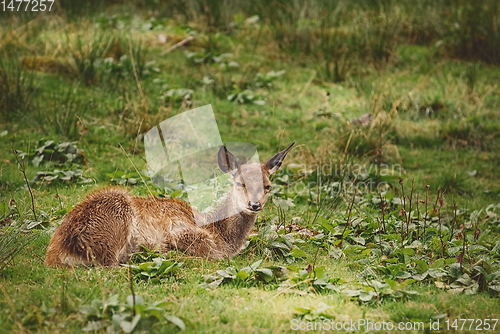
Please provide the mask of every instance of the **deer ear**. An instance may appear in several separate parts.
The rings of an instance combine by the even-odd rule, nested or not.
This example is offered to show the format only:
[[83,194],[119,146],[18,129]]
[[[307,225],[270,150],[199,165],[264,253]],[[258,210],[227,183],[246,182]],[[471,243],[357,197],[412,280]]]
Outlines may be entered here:
[[238,169],[239,167],[235,157],[229,152],[225,146],[221,146],[218,153],[218,164],[221,170],[226,173],[229,173]]
[[270,158],[263,166],[270,174],[272,174],[278,170],[281,166],[281,165],[290,149],[295,143],[294,141],[289,147]]

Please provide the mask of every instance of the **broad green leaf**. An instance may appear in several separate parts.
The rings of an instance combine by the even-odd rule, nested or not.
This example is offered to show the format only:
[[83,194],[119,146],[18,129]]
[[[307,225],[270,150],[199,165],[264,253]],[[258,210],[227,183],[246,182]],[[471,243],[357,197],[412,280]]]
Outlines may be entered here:
[[250,265],[250,267],[253,271],[254,270],[260,266],[260,265],[263,261],[263,259],[261,259],[257,261]]
[[106,327],[107,325],[106,321],[102,320],[98,321],[92,321],[82,328],[82,330],[86,332],[93,331],[98,331]]
[[124,320],[120,322],[120,326],[122,330],[126,333],[132,333],[132,332],[135,328],[139,322],[141,318],[141,316],[140,314],[136,314],[132,320],[133,321],[128,321]]
[[480,245],[470,245],[472,246],[468,246],[468,251],[470,252],[474,252],[487,251],[489,250],[485,247]]
[[433,262],[430,266],[430,268],[434,269],[443,268],[445,264],[445,263],[444,259],[441,258]]
[[400,287],[404,288],[412,284],[417,281],[414,279],[407,279],[401,283],[400,286]]
[[233,275],[228,274],[226,271],[222,270],[217,270],[216,273],[220,276],[226,278],[235,278],[235,276]]
[[417,271],[420,275],[421,274],[425,273],[428,269],[428,265],[425,261],[421,260],[414,260],[415,266],[416,264]]
[[175,191],[169,196],[172,198],[176,198],[180,196],[181,196],[182,193],[182,189],[180,189]]
[[239,271],[236,275],[236,276],[242,280],[244,280],[249,277],[248,273],[243,269]]
[[428,273],[426,272],[422,274],[413,274],[412,277],[413,278],[416,280],[421,281],[425,279],[428,275]]
[[483,275],[485,278],[489,276],[485,269],[483,267],[479,266],[475,266],[474,269],[476,271]]
[[476,282],[474,282],[471,286],[465,289],[464,294],[467,295],[472,295],[477,294],[477,293],[479,289],[479,284]]
[[328,231],[332,233],[333,234],[337,233],[336,232],[335,228],[327,221],[325,217],[321,216],[319,216],[318,219],[319,224]]
[[462,276],[462,272],[461,267],[459,263],[454,263],[449,266],[450,274],[450,276],[456,279]]
[[165,318],[170,322],[178,327],[179,329],[184,330],[186,329],[185,323],[179,318],[173,315],[165,315]]
[[369,255],[372,251],[372,249],[364,249],[366,250],[362,251],[360,255],[363,257],[365,257]]
[[211,290],[214,290],[215,289],[223,282],[224,278],[219,278],[221,279],[215,280],[207,284],[207,288]]
[[[142,297],[138,295],[135,295],[135,304],[144,305],[144,301]],[[133,307],[134,301],[134,297],[132,295],[128,295],[126,299],[129,306],[132,307]]]
[[326,271],[325,266],[319,266],[314,269],[314,271],[316,278],[320,279],[325,278],[326,274]]
[[289,254],[289,255],[294,257],[296,258],[307,257],[307,254],[302,250],[298,248],[294,248]]
[[392,241],[400,241],[401,239],[401,235],[396,233],[387,235],[382,235],[381,234],[382,238]]
[[396,276],[396,278],[401,279],[406,279],[411,277],[411,274],[409,272],[405,271],[400,271]]
[[336,247],[331,247],[330,246],[329,255],[336,259],[340,259],[342,257],[343,253],[341,249]]
[[93,299],[91,302],[91,307],[95,308],[97,310],[102,310],[103,306],[102,300],[98,299]]
[[115,294],[108,298],[105,303],[106,306],[118,306],[119,302],[118,297],[119,299],[119,295],[117,294]]
[[256,275],[263,279],[267,282],[273,279],[273,271],[267,268],[262,268],[260,269],[256,269],[255,271]]
[[113,314],[111,319],[113,324],[114,324],[116,330],[118,330],[120,327],[120,323],[126,319],[128,315],[124,313],[115,313],[117,314]]
[[468,274],[464,274],[459,278],[458,277],[457,282],[459,282],[466,286],[469,286],[472,282],[472,281]]
[[365,245],[365,239],[362,237],[351,237],[351,239],[357,243],[362,244],[360,245]]
[[298,307],[296,308],[294,308],[296,314],[306,314],[310,313],[310,310],[306,308]]
[[443,271],[430,268],[427,272],[431,277],[436,278],[447,276],[447,273],[443,272]]
[[80,312],[88,316],[98,316],[99,314],[98,310],[93,307],[92,307],[88,305],[82,305],[84,306],[80,306],[79,311],[80,309]]
[[278,248],[283,249],[288,251],[289,250],[291,249],[286,245],[283,243],[275,241],[274,241],[269,244],[270,249],[271,248]]
[[161,267],[163,263],[167,263],[170,261],[165,261],[161,258],[155,258],[153,259],[154,267],[155,268],[159,268]]
[[463,248],[463,246],[456,246],[454,247],[448,247],[447,251],[450,256],[456,256],[456,254],[460,252]]
[[43,154],[37,156],[32,159],[32,164],[36,167],[38,167],[43,160],[44,156]]
[[147,262],[139,264],[138,269],[141,270],[146,271],[150,271],[152,266],[156,263],[153,262]]
[[361,292],[359,296],[359,299],[362,301],[370,301],[375,295],[376,297],[376,293],[370,290],[371,291],[365,292]]
[[397,282],[393,280],[386,278],[384,281],[390,286],[392,290],[396,290],[397,286]]
[[383,262],[392,263],[398,263],[399,261],[399,260],[397,257],[395,258],[382,259]]

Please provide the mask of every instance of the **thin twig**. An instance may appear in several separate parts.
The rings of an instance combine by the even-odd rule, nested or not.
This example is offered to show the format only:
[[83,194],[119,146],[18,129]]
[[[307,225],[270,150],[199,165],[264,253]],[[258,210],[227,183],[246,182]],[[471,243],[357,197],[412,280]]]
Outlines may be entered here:
[[134,168],[148,190],[153,199],[157,200],[156,199],[156,198],[153,194],[149,187],[145,181],[141,173],[140,173],[135,165],[128,154],[126,152],[122,146],[120,142],[119,145],[123,152],[126,156]]
[[425,206],[425,212],[424,224],[423,235],[425,234],[426,230],[426,224],[428,213],[428,193],[429,185],[426,185],[426,189]]
[[17,162],[19,166],[22,166],[22,172],[27,186],[31,197],[32,207],[32,211],[34,215],[35,221],[38,221],[35,210],[34,197],[30,186],[26,175],[25,168],[24,159],[22,159],[22,165],[20,161],[19,162],[18,151],[14,149],[14,141],[13,139],[12,148],[12,152],[13,152]]
[[379,195],[381,202],[380,201],[382,213],[382,223],[384,230],[384,234],[386,233],[385,220],[385,209],[386,201],[382,199],[381,193],[379,190]]
[[439,203],[438,214],[439,233],[439,236],[442,248],[442,255],[444,259],[445,253],[445,245],[443,241],[442,232],[442,225],[440,211],[443,206],[443,202],[441,196],[442,196],[442,192],[441,194],[439,190],[438,193],[438,200],[440,204]]
[[312,267],[313,274],[313,278],[316,279],[315,267],[317,259],[318,254],[320,249],[319,245],[315,255]]
[[461,225],[462,229],[463,247],[463,249],[461,253],[461,261],[457,261],[460,262],[461,270],[463,274],[463,263],[465,260],[466,242],[466,233],[465,226],[463,225]]
[[44,259],[37,255],[38,254],[32,253],[32,255],[39,259],[43,264],[45,262]]
[[299,94],[298,99],[301,99],[305,93],[308,88],[309,87],[316,76],[317,75],[317,71],[315,69],[312,74],[306,83],[304,87]]
[[190,36],[185,39],[175,44],[168,49],[162,52],[161,55],[164,55],[169,53],[178,48],[183,46],[188,43],[194,40],[194,36]]
[[60,197],[58,193],[58,191],[57,187],[55,187],[56,191],[56,193],[55,198],[58,199],[60,204],[61,208],[63,208],[63,204]]
[[409,199],[410,203],[408,215],[407,222],[407,237],[409,234],[409,225],[411,222],[412,203],[412,199],[414,187],[414,179],[412,176],[412,184],[410,197]]
[[343,240],[344,234],[347,228],[350,224],[350,220],[351,216],[352,208],[353,207],[356,193],[356,191],[354,188],[354,193],[352,201],[349,209],[349,213],[347,222],[345,227],[343,231],[341,236],[341,240]]
[[383,256],[383,249],[381,243],[381,231],[380,220],[377,216],[377,219],[379,227],[379,241],[380,249],[382,253]]
[[419,195],[417,192],[417,240],[419,240],[420,234],[420,220],[419,203]]
[[454,228],[456,223],[457,213],[457,206],[455,201],[453,205],[454,209],[454,219],[452,223],[451,230],[450,242],[452,239],[453,241],[454,232]]
[[[408,226],[408,221],[406,213],[406,202],[404,192],[404,185],[403,180],[400,176],[399,181],[400,186],[401,184],[403,202],[403,206],[402,211],[403,211],[401,217],[402,221],[401,228],[401,248],[403,248],[404,234],[404,222],[405,224],[405,221]],[[404,217],[404,221],[403,219]]]
[[135,304],[136,302],[134,288],[133,276],[131,272],[131,265],[130,258],[131,258],[129,255],[128,260],[128,272],[130,287],[132,298],[133,303],[132,308],[134,318],[136,314],[135,308]]

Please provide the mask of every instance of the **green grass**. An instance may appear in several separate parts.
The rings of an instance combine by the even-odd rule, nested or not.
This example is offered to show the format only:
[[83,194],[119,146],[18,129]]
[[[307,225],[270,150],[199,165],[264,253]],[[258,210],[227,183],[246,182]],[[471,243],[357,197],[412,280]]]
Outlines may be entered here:
[[[295,140],[297,148],[288,155],[285,165],[293,166],[275,177],[275,184],[291,183],[272,197],[292,200],[295,206],[282,211],[271,198],[257,224],[260,230],[283,219],[287,225],[297,216],[308,229],[325,233],[324,240],[306,239],[297,245],[307,253],[305,258],[266,256],[276,251],[263,236],[251,241],[253,246],[230,262],[240,269],[264,257],[263,267],[293,264],[300,268],[324,266],[330,278],[337,281],[336,288],[358,288],[364,279],[407,281],[387,274],[367,275],[365,271],[383,263],[380,253],[368,250],[380,248],[376,224],[382,217],[377,192],[358,193],[349,215],[353,192],[342,192],[340,206],[328,204],[327,188],[344,179],[359,182],[366,178],[353,172],[323,177],[312,171],[306,175],[292,175],[295,165],[353,164],[398,166],[394,175],[368,175],[388,183],[390,192],[397,197],[402,190],[397,178],[402,176],[407,197],[414,179],[413,206],[417,193],[422,200],[429,184],[432,209],[438,189],[444,191],[444,208],[430,214],[437,234],[441,218],[445,240],[453,223],[456,234],[463,223],[472,247],[476,219],[487,250],[468,256],[463,266],[474,272],[474,260],[489,273],[498,270],[499,209],[485,208],[500,201],[499,167],[500,121],[498,31],[496,2],[455,1],[448,7],[447,2],[319,1],[259,2],[252,7],[239,0],[222,7],[215,1],[186,1],[184,6],[166,6],[153,1],[109,5],[97,0],[79,8],[66,0],[51,15],[9,14],[0,28],[0,222],[2,236],[8,235],[6,225],[32,221],[31,199],[11,148],[27,153],[26,170],[29,181],[40,172],[83,169],[82,179],[30,182],[35,199],[35,209],[43,222],[35,228],[36,236],[19,253],[0,264],[0,333],[29,331],[48,332],[80,332],[88,322],[80,308],[95,299],[104,300],[117,293],[122,304],[130,293],[127,268],[99,268],[51,269],[42,264],[51,234],[67,212],[94,189],[114,184],[109,175],[123,175],[147,168],[141,136],[159,122],[194,107],[212,104],[223,142],[250,142],[258,148],[261,159],[266,159]],[[280,291],[278,282],[226,282],[213,291],[201,287],[205,276],[228,267],[227,261],[209,261],[176,255],[185,264],[158,284],[136,281],[134,290],[149,305],[159,301],[169,301],[164,312],[182,319],[191,333],[250,332],[262,333],[291,332],[291,320],[305,317],[296,308],[316,307],[324,302],[337,321],[364,318],[373,321],[425,321],[445,313],[447,318],[500,318],[499,294],[488,287],[483,275],[473,277],[480,285],[476,294],[454,293],[438,288],[435,283],[453,284],[452,276],[415,282],[406,289],[420,293],[401,298],[394,295],[364,302],[335,290],[318,290],[307,284]],[[36,149],[48,139],[57,143],[72,142],[84,152],[78,160],[51,159],[48,150],[38,166],[33,165]],[[442,257],[456,260],[456,255],[441,255],[439,238],[431,232],[417,237],[424,245],[407,262],[403,255],[399,262],[414,271],[413,259],[423,259],[428,265]],[[391,230],[386,234],[401,235],[400,205],[390,202],[384,217]],[[228,94],[247,90],[266,101],[264,105],[228,101]],[[348,228],[340,260],[335,256],[341,232],[348,220],[360,225]],[[167,48],[192,34],[196,39],[185,48],[162,54]],[[153,325],[153,332],[176,332],[178,328],[165,320]],[[170,89],[193,89],[191,99],[166,95]],[[135,195],[147,196],[147,186],[141,182],[126,187]],[[268,86],[257,75],[286,70]],[[354,123],[352,119],[371,112],[373,121],[365,127]],[[310,192],[300,193],[293,187],[301,182],[312,184]],[[159,43],[158,34],[170,36],[166,44]],[[416,227],[411,227],[408,240],[416,238]],[[358,244],[352,237],[367,239],[365,245]],[[198,62],[184,52],[197,52]],[[392,248],[397,251],[400,240],[394,238]],[[324,319],[326,314],[317,314],[308,319]],[[454,221],[454,202],[458,209],[458,219]],[[216,57],[231,52],[225,61]],[[18,208],[8,207],[13,198]],[[228,66],[230,60],[240,67]],[[321,176],[322,189],[316,184]]]

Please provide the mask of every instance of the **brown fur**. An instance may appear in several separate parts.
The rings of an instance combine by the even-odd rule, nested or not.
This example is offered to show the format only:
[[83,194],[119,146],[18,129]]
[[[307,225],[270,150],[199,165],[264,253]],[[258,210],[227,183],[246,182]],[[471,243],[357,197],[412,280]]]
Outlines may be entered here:
[[[90,194],[68,214],[55,232],[49,244],[45,261],[48,266],[100,265],[113,266],[126,262],[129,254],[140,251],[139,245],[162,252],[178,249],[196,256],[218,259],[234,256],[239,252],[256,220],[258,213],[265,205],[270,185],[269,176],[280,167],[291,146],[275,155],[263,165],[246,165],[238,166],[234,157],[223,146],[219,152],[219,165],[223,171],[229,173],[235,183],[227,198],[213,212],[207,215],[192,209],[190,205],[177,199],[143,198],[131,196],[127,191],[119,188],[108,188],[99,190]],[[206,225],[198,226],[196,221],[205,221]],[[260,206],[258,210],[252,210],[251,204]]]

